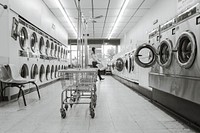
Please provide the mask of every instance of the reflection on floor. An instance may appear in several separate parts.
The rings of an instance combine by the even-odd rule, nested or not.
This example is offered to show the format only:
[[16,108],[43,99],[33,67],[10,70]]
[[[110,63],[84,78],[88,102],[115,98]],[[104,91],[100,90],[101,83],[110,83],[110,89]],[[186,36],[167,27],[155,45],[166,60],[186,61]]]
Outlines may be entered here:
[[60,116],[60,94],[62,90],[59,82],[54,83],[40,90],[42,99],[38,100],[37,94],[33,92],[33,93],[26,95],[27,103],[27,107],[24,107],[22,98],[18,101],[10,103],[6,105],[0,107],[0,133],[194,133],[194,131],[182,123],[176,120],[152,104],[147,100],[109,76],[105,76],[105,80],[97,83],[98,90],[97,95],[98,95],[96,111],[96,115],[94,119],[91,119],[89,112],[89,105],[76,105],[71,108],[67,113],[66,119],[62,119]]

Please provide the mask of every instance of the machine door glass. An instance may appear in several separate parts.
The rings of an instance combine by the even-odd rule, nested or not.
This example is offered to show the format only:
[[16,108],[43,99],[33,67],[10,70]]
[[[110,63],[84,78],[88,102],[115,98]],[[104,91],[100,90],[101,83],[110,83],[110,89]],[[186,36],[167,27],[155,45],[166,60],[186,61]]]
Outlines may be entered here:
[[46,42],[45,52],[47,56],[48,55],[49,55],[50,48],[50,44],[48,39]]
[[46,80],[49,80],[50,78],[50,67],[51,66],[47,65],[46,70]]
[[129,58],[125,57],[125,67],[127,71],[128,69],[128,59]]
[[53,77],[54,73],[54,66],[52,64],[51,69],[51,79],[55,78]]
[[54,57],[58,57],[56,56],[57,52],[57,44],[55,44]]
[[54,77],[57,78],[57,75],[58,69],[56,64],[55,69]]
[[65,59],[65,48],[63,51],[63,59]]
[[50,55],[53,56],[54,47],[54,43],[52,41],[51,46]]
[[157,60],[157,55],[156,51],[154,47],[150,45],[145,43],[145,44],[140,45],[136,50],[135,53],[135,62],[140,66],[145,68],[153,66],[155,64]]
[[167,67],[171,64],[172,60],[172,52],[173,54],[172,49],[173,45],[172,47],[172,42],[168,39],[165,40],[161,41],[160,45],[158,47],[158,54],[159,52],[158,57],[158,61],[161,66],[166,67]]
[[131,71],[134,71],[134,66],[135,68],[134,63],[134,53],[133,51],[131,58]]
[[130,74],[132,67],[132,59],[130,54],[129,56],[129,69],[128,70]]
[[197,46],[194,34],[190,32],[183,32],[179,37],[177,41],[177,47],[176,45],[177,53],[177,60],[180,66],[184,68],[186,68],[186,69],[191,67],[195,59],[197,50]]
[[122,58],[118,58],[116,61],[116,69],[120,72],[123,70],[124,66],[124,62]]
[[38,67],[35,63],[33,66],[32,64],[31,71],[31,79],[36,79],[38,75],[38,70],[39,72]]
[[43,54],[44,52],[45,47],[44,44],[44,38],[42,36],[40,39],[39,46],[39,50],[40,54]]
[[58,51],[57,56],[59,59],[60,55],[60,46],[58,46]]
[[28,78],[29,74],[29,70],[27,65],[25,64],[24,64],[21,69],[21,72],[20,73],[22,78]]
[[43,82],[44,80],[45,74],[45,70],[44,65],[41,65],[39,75],[40,82]]
[[25,27],[21,27],[23,28],[21,29],[19,35],[19,40],[20,46],[24,51],[26,47],[26,42],[28,38],[28,33]]
[[61,48],[60,58],[63,58],[63,48]]
[[38,41],[37,36],[35,32],[33,32],[31,36],[31,48],[32,52],[35,52],[36,45],[37,41]]

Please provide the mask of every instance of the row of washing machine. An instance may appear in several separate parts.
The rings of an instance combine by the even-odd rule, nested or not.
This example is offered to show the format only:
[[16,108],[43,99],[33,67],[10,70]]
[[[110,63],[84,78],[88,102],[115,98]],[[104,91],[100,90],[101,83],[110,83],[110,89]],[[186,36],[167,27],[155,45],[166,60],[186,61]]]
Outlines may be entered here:
[[[67,45],[62,44],[62,43],[55,38],[51,36],[47,33],[42,30],[41,28],[37,27],[33,24],[15,12],[11,10],[9,16],[9,31],[10,35],[9,36],[9,51],[8,49],[9,57],[8,69],[12,74],[12,71],[17,71],[23,78],[32,79],[36,79],[36,84],[40,85],[53,81],[59,78],[60,74],[59,75],[58,70],[60,70],[67,69],[68,65],[67,58],[68,51],[67,49]],[[16,93],[18,92],[12,91],[11,90],[9,95],[17,94]],[[30,88],[30,85],[25,88]],[[16,67],[10,67],[14,65]],[[12,70],[12,69],[16,69],[17,70]]]
[[113,57],[111,68],[112,74],[117,75],[123,78],[134,82],[138,82],[138,66],[139,65],[135,64],[134,58],[134,54],[135,50],[131,50],[133,51],[126,52],[125,55],[123,52]]
[[[113,61],[113,65],[112,69],[113,73],[120,76],[124,75],[128,75],[127,73],[130,69],[126,63],[129,64],[134,64],[133,60],[141,67],[146,68],[150,67],[152,69],[149,73],[149,86],[156,89],[163,91],[184,99],[200,104],[200,96],[199,98],[200,91],[198,87],[200,84],[200,5],[199,3],[181,13],[177,15],[172,19],[161,25],[149,33],[149,40],[145,43],[141,45],[134,51],[134,55],[130,54],[121,54],[120,56],[116,56]],[[135,58],[131,60],[125,59],[128,57]],[[127,69],[126,73],[121,74]]]

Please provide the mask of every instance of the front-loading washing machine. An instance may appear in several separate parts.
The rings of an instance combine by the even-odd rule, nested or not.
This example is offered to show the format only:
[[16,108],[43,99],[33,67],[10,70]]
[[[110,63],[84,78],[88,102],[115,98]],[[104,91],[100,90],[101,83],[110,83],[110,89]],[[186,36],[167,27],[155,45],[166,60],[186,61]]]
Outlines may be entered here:
[[174,70],[175,64],[175,57],[174,53],[175,43],[175,18],[173,18],[160,26],[160,42],[157,49],[158,58],[158,62],[161,67],[160,68],[160,73],[163,74],[174,74],[175,68]]
[[119,56],[116,60],[116,64],[115,64],[117,72],[117,73],[121,73],[123,71],[124,67],[124,60],[120,57]]
[[38,46],[40,55],[40,59],[45,59],[45,38],[42,32],[40,34],[39,42]]
[[200,92],[199,88],[200,84],[200,44],[200,4],[196,4],[196,5],[192,7],[184,12],[178,15],[177,14],[176,23],[177,23],[176,28],[176,51],[177,68],[175,72],[176,76],[175,81],[176,79],[176,85],[172,86],[172,92],[176,95],[183,98],[197,103],[200,104],[200,100],[199,96]]

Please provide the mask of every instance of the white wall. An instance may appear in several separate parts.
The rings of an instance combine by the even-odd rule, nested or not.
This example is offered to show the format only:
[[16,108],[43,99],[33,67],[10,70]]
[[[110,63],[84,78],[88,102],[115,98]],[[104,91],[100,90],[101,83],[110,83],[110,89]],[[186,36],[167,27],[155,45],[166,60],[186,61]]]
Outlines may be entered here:
[[[41,29],[55,38],[64,44],[68,44],[68,34],[67,32],[61,24],[47,7],[42,0],[10,0],[10,8],[23,17]],[[54,24],[55,28],[52,28]]]
[[[9,53],[8,54],[9,45],[4,45],[7,44],[8,44],[8,14],[9,10],[5,9],[2,7],[0,7],[0,41],[1,39],[0,48],[0,64],[6,64],[8,63],[8,59]],[[0,1],[2,4],[7,5],[8,3],[8,1],[6,0],[0,0]]]
[[[126,51],[128,49],[134,49],[139,45],[146,42],[147,44],[148,40],[148,32],[152,31],[155,28],[174,17],[176,17],[175,16],[177,12],[177,1],[175,0],[158,0],[152,7],[142,18],[128,33],[124,35],[124,37],[121,41],[121,47],[122,51]],[[149,81],[148,77],[148,73],[150,69],[144,68],[139,67],[139,83],[140,85],[150,89],[148,86],[148,81]],[[158,19],[158,23],[154,25],[153,26],[153,22],[157,19]]]

